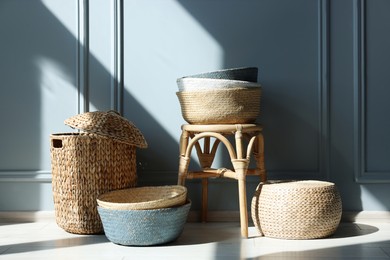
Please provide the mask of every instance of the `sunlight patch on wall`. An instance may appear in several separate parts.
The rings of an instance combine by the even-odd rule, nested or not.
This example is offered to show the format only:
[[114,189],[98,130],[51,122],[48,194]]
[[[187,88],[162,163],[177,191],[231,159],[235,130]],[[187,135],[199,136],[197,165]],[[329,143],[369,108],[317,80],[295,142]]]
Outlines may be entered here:
[[74,132],[71,128],[64,125],[64,120],[67,118],[76,114],[77,108],[77,90],[74,86],[74,79],[65,73],[66,69],[58,62],[45,57],[37,57],[35,60],[36,66],[40,73],[41,112],[40,133],[42,142],[41,146],[41,169],[50,169],[49,138],[50,134],[61,132]]
[[361,185],[361,196],[360,196],[362,200],[362,207],[365,211],[369,211],[373,210],[378,211],[388,211],[389,209],[384,206],[382,202],[381,204],[380,198],[384,198],[388,195],[379,196],[381,197],[376,197],[370,192],[369,188],[364,186],[365,185]]
[[77,30],[77,19],[74,19],[74,16],[68,14],[73,13],[77,10],[77,2],[79,1],[73,0],[75,1],[63,0],[42,0],[42,2],[55,17],[60,21],[63,26],[65,26],[67,30],[71,33],[77,38],[78,33]]
[[[112,74],[113,74],[114,59],[113,55],[114,37],[114,6],[113,1],[95,0],[89,4],[88,15],[83,18],[88,20],[89,26],[88,38],[89,44],[90,59],[96,59],[99,65]],[[79,43],[83,45],[84,41],[79,34],[79,27],[86,21],[78,20],[84,16],[78,17],[78,12],[83,12],[82,8],[85,8],[81,3],[79,6],[79,1],[59,0],[42,0],[43,3],[48,9],[69,32],[73,35],[75,39],[79,39]],[[98,28],[98,30],[91,30],[91,28]],[[92,108],[93,110],[97,108]]]
[[176,79],[182,76],[221,68],[224,63],[224,49],[216,39],[177,1],[170,0],[168,1],[134,0],[125,2],[124,19],[125,33],[124,38],[126,50],[125,55],[125,81],[127,90],[167,132],[172,134],[173,139],[177,139],[177,130],[184,121],[181,116],[178,100],[175,94],[177,90]]

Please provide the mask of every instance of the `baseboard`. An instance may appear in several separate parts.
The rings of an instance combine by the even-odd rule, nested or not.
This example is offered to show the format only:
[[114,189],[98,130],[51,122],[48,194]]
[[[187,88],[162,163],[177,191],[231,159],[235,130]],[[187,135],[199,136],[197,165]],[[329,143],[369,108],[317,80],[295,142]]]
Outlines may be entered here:
[[[240,218],[239,211],[211,211],[207,212],[207,222],[239,222]],[[201,221],[201,215],[200,211],[190,211],[188,218],[188,222],[197,222]],[[248,217],[249,221],[252,218]],[[250,212],[249,211],[248,216],[250,216]]]
[[10,223],[39,222],[54,221],[55,219],[55,215],[54,211],[0,211],[0,222],[6,223]]
[[[10,223],[33,222],[40,222],[55,221],[55,216],[54,211],[0,211],[0,223]],[[359,212],[347,211],[342,213],[342,222],[381,222],[390,223],[390,211],[365,211]],[[239,211],[209,211],[207,214],[207,222],[239,222],[240,218]],[[188,218],[188,222],[197,222],[201,221],[201,216],[200,211],[190,211]],[[248,214],[248,219],[251,223],[251,216],[249,211]]]
[[389,223],[390,221],[390,211],[363,211],[359,212],[349,211],[344,211],[342,215],[342,221],[345,222],[357,222],[361,221],[366,222],[366,221],[379,222],[384,222]]

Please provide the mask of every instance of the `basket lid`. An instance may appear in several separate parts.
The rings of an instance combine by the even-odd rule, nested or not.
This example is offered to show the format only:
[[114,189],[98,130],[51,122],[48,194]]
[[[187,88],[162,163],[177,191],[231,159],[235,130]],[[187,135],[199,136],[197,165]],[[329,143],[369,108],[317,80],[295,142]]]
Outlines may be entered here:
[[123,117],[116,111],[111,110],[106,112],[100,111],[88,112],[81,114],[76,115],[65,120],[64,123],[69,126],[73,128],[79,129],[89,133],[92,133],[112,138],[117,141],[136,146],[140,148],[146,148],[147,144],[141,132],[134,124]]

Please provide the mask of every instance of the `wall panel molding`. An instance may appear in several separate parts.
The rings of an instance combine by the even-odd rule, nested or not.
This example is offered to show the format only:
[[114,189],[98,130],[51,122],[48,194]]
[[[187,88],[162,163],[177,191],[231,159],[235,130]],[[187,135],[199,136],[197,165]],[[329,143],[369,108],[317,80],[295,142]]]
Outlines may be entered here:
[[318,136],[318,168],[313,171],[289,170],[290,169],[269,171],[270,175],[277,178],[283,178],[287,177],[296,179],[298,175],[302,179],[308,179],[313,178],[318,179],[329,179],[330,177],[330,132],[330,121],[329,114],[330,116],[329,86],[329,62],[330,58],[329,45],[329,27],[330,15],[329,0],[318,0],[317,18],[318,17],[317,37],[318,47],[317,45],[318,69],[318,77],[317,81],[318,95],[318,127],[319,131]]
[[0,183],[5,183],[3,182],[10,183],[51,183],[52,180],[51,171],[26,170],[20,171],[6,171],[2,170],[1,172],[0,170]]
[[89,112],[89,57],[88,59],[89,53],[89,0],[78,0],[78,38],[77,59],[76,70],[77,76],[78,102],[79,106],[78,109],[78,113]]
[[330,116],[329,89],[329,62],[330,58],[329,45],[329,25],[330,15],[329,0],[320,0],[319,3],[318,39],[319,45],[319,89],[320,123],[319,121],[320,126],[319,155],[319,166],[320,176],[326,179],[330,179],[330,153],[330,121],[329,114]]
[[366,60],[367,50],[367,36],[366,27],[367,19],[366,12],[367,0],[355,0],[354,3],[353,17],[354,43],[354,94],[354,137],[355,149],[354,153],[355,163],[355,181],[359,183],[390,183],[390,172],[386,171],[381,172],[371,171],[367,171],[367,112],[366,114],[367,106],[366,93],[368,87],[367,84]]
[[114,29],[113,27],[114,35],[114,70],[113,81],[111,96],[111,107],[118,112],[123,115],[124,76],[124,56],[123,58],[124,50],[124,25],[123,20],[124,8],[123,0],[115,0],[113,4],[114,14]]
[[[89,80],[91,75],[90,70],[90,55],[92,55],[90,51],[90,26],[94,26],[90,22],[90,5],[95,3],[88,0],[78,0],[78,41],[77,58],[78,62],[77,67],[77,82],[79,106],[78,113],[82,113],[90,111],[90,101],[91,103],[90,91],[92,91]],[[111,76],[112,80],[110,88],[111,88],[110,105],[111,109],[115,110],[123,114],[123,101],[124,85],[123,75],[124,71],[123,67],[123,55],[124,51],[123,40],[123,0],[113,0],[109,11],[112,21],[112,34],[110,35],[112,38],[112,45],[113,49],[111,53],[112,65]]]

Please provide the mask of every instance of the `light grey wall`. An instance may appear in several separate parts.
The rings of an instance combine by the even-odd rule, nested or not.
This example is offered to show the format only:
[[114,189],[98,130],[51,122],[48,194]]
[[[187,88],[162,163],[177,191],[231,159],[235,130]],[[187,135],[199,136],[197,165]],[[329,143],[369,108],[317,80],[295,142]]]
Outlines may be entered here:
[[[390,124],[383,120],[390,109],[387,99],[389,92],[389,35],[388,37],[390,2],[383,0],[294,0],[261,0],[255,1],[223,0],[179,1],[137,0],[112,1],[96,0],[85,1],[53,0],[38,1],[4,0],[0,2],[0,66],[1,72],[0,119],[1,125],[0,146],[0,210],[52,210],[49,140],[50,133],[73,131],[62,123],[65,118],[86,111],[118,109],[142,131],[149,145],[148,149],[137,151],[139,185],[175,184],[177,180],[179,128],[184,123],[176,95],[176,78],[186,75],[224,68],[247,66],[259,67],[259,82],[263,85],[262,114],[258,119],[264,126],[266,165],[270,179],[319,179],[334,181],[340,189],[344,210],[390,210],[389,194],[390,170],[389,160],[390,142],[388,135]],[[210,186],[210,210],[238,210],[236,182],[227,180],[212,180]],[[199,208],[200,190],[198,181],[189,181],[188,185],[194,209]],[[229,166],[225,151],[221,150],[215,166]],[[258,182],[257,178],[249,178],[248,195],[250,199]],[[194,159],[190,167],[198,167]]]

